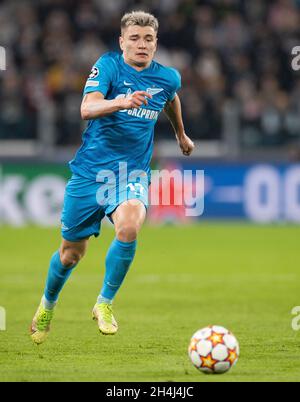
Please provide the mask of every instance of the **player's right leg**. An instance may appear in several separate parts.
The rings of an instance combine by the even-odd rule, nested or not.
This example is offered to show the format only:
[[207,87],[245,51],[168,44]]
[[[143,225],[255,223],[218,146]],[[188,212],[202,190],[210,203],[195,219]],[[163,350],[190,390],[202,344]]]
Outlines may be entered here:
[[31,328],[31,335],[34,342],[38,344],[44,342],[49,331],[51,321],[53,317],[53,310],[56,304],[59,294],[74,268],[85,254],[89,238],[92,236],[98,236],[100,232],[100,224],[103,214],[100,209],[95,196],[97,189],[97,183],[86,179],[77,175],[73,175],[67,185],[65,195],[62,216],[62,236],[63,240],[60,249],[53,256],[51,260],[44,295],[40,305],[34,317]]
[[54,314],[54,310],[60,293],[62,289],[72,272],[86,252],[88,243],[88,239],[85,239],[78,242],[71,242],[63,239],[60,249],[51,258],[45,290],[40,304],[33,319],[31,326],[31,339],[37,344],[43,343],[46,339],[50,329],[50,324]]

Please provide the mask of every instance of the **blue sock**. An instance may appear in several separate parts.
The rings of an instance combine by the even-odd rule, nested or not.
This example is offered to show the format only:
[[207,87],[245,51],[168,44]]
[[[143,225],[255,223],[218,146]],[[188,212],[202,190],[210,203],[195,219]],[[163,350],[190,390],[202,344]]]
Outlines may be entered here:
[[98,299],[98,303],[105,301],[106,302],[111,302],[115,296],[121,285],[125,277],[134,258],[135,254],[137,241],[126,243],[122,242],[115,238],[110,247],[106,257],[106,271],[104,280],[104,284]]
[[57,251],[52,257],[48,274],[44,296],[44,301],[46,298],[46,302],[53,304],[57,301],[59,294],[67,280],[71,274],[76,265],[69,268],[62,265],[59,252]]

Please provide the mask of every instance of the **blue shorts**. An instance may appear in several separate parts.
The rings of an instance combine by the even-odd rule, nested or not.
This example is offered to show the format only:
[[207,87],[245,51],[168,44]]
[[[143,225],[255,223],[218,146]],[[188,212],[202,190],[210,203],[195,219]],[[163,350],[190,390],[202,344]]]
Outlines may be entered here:
[[71,242],[77,242],[92,236],[98,237],[100,233],[102,219],[106,216],[110,217],[119,205],[128,200],[133,199],[138,199],[144,204],[146,209],[148,208],[148,179],[142,180],[138,182],[125,185],[111,185],[95,182],[81,176],[74,174],[67,184],[65,193],[63,209],[61,219],[61,232],[64,239]]

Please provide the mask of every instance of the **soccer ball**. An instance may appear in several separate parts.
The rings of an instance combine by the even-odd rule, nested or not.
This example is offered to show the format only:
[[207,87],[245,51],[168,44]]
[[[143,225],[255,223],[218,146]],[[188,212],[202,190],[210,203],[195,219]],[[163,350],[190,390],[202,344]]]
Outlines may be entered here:
[[240,353],[238,341],[232,333],[223,327],[219,326],[209,326],[196,332],[191,339],[188,351],[191,362],[198,370],[207,374],[222,374],[230,370],[237,362]]

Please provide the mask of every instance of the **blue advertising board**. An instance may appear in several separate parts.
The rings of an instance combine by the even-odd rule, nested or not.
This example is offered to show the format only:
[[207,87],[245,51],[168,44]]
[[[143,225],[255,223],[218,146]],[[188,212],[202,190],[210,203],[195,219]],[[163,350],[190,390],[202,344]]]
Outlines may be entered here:
[[200,169],[204,170],[205,184],[205,198],[204,213],[201,218],[228,219],[247,219],[255,222],[268,223],[282,221],[300,223],[300,165],[282,164],[212,164],[198,165],[184,164],[181,169],[191,169],[194,171]]

